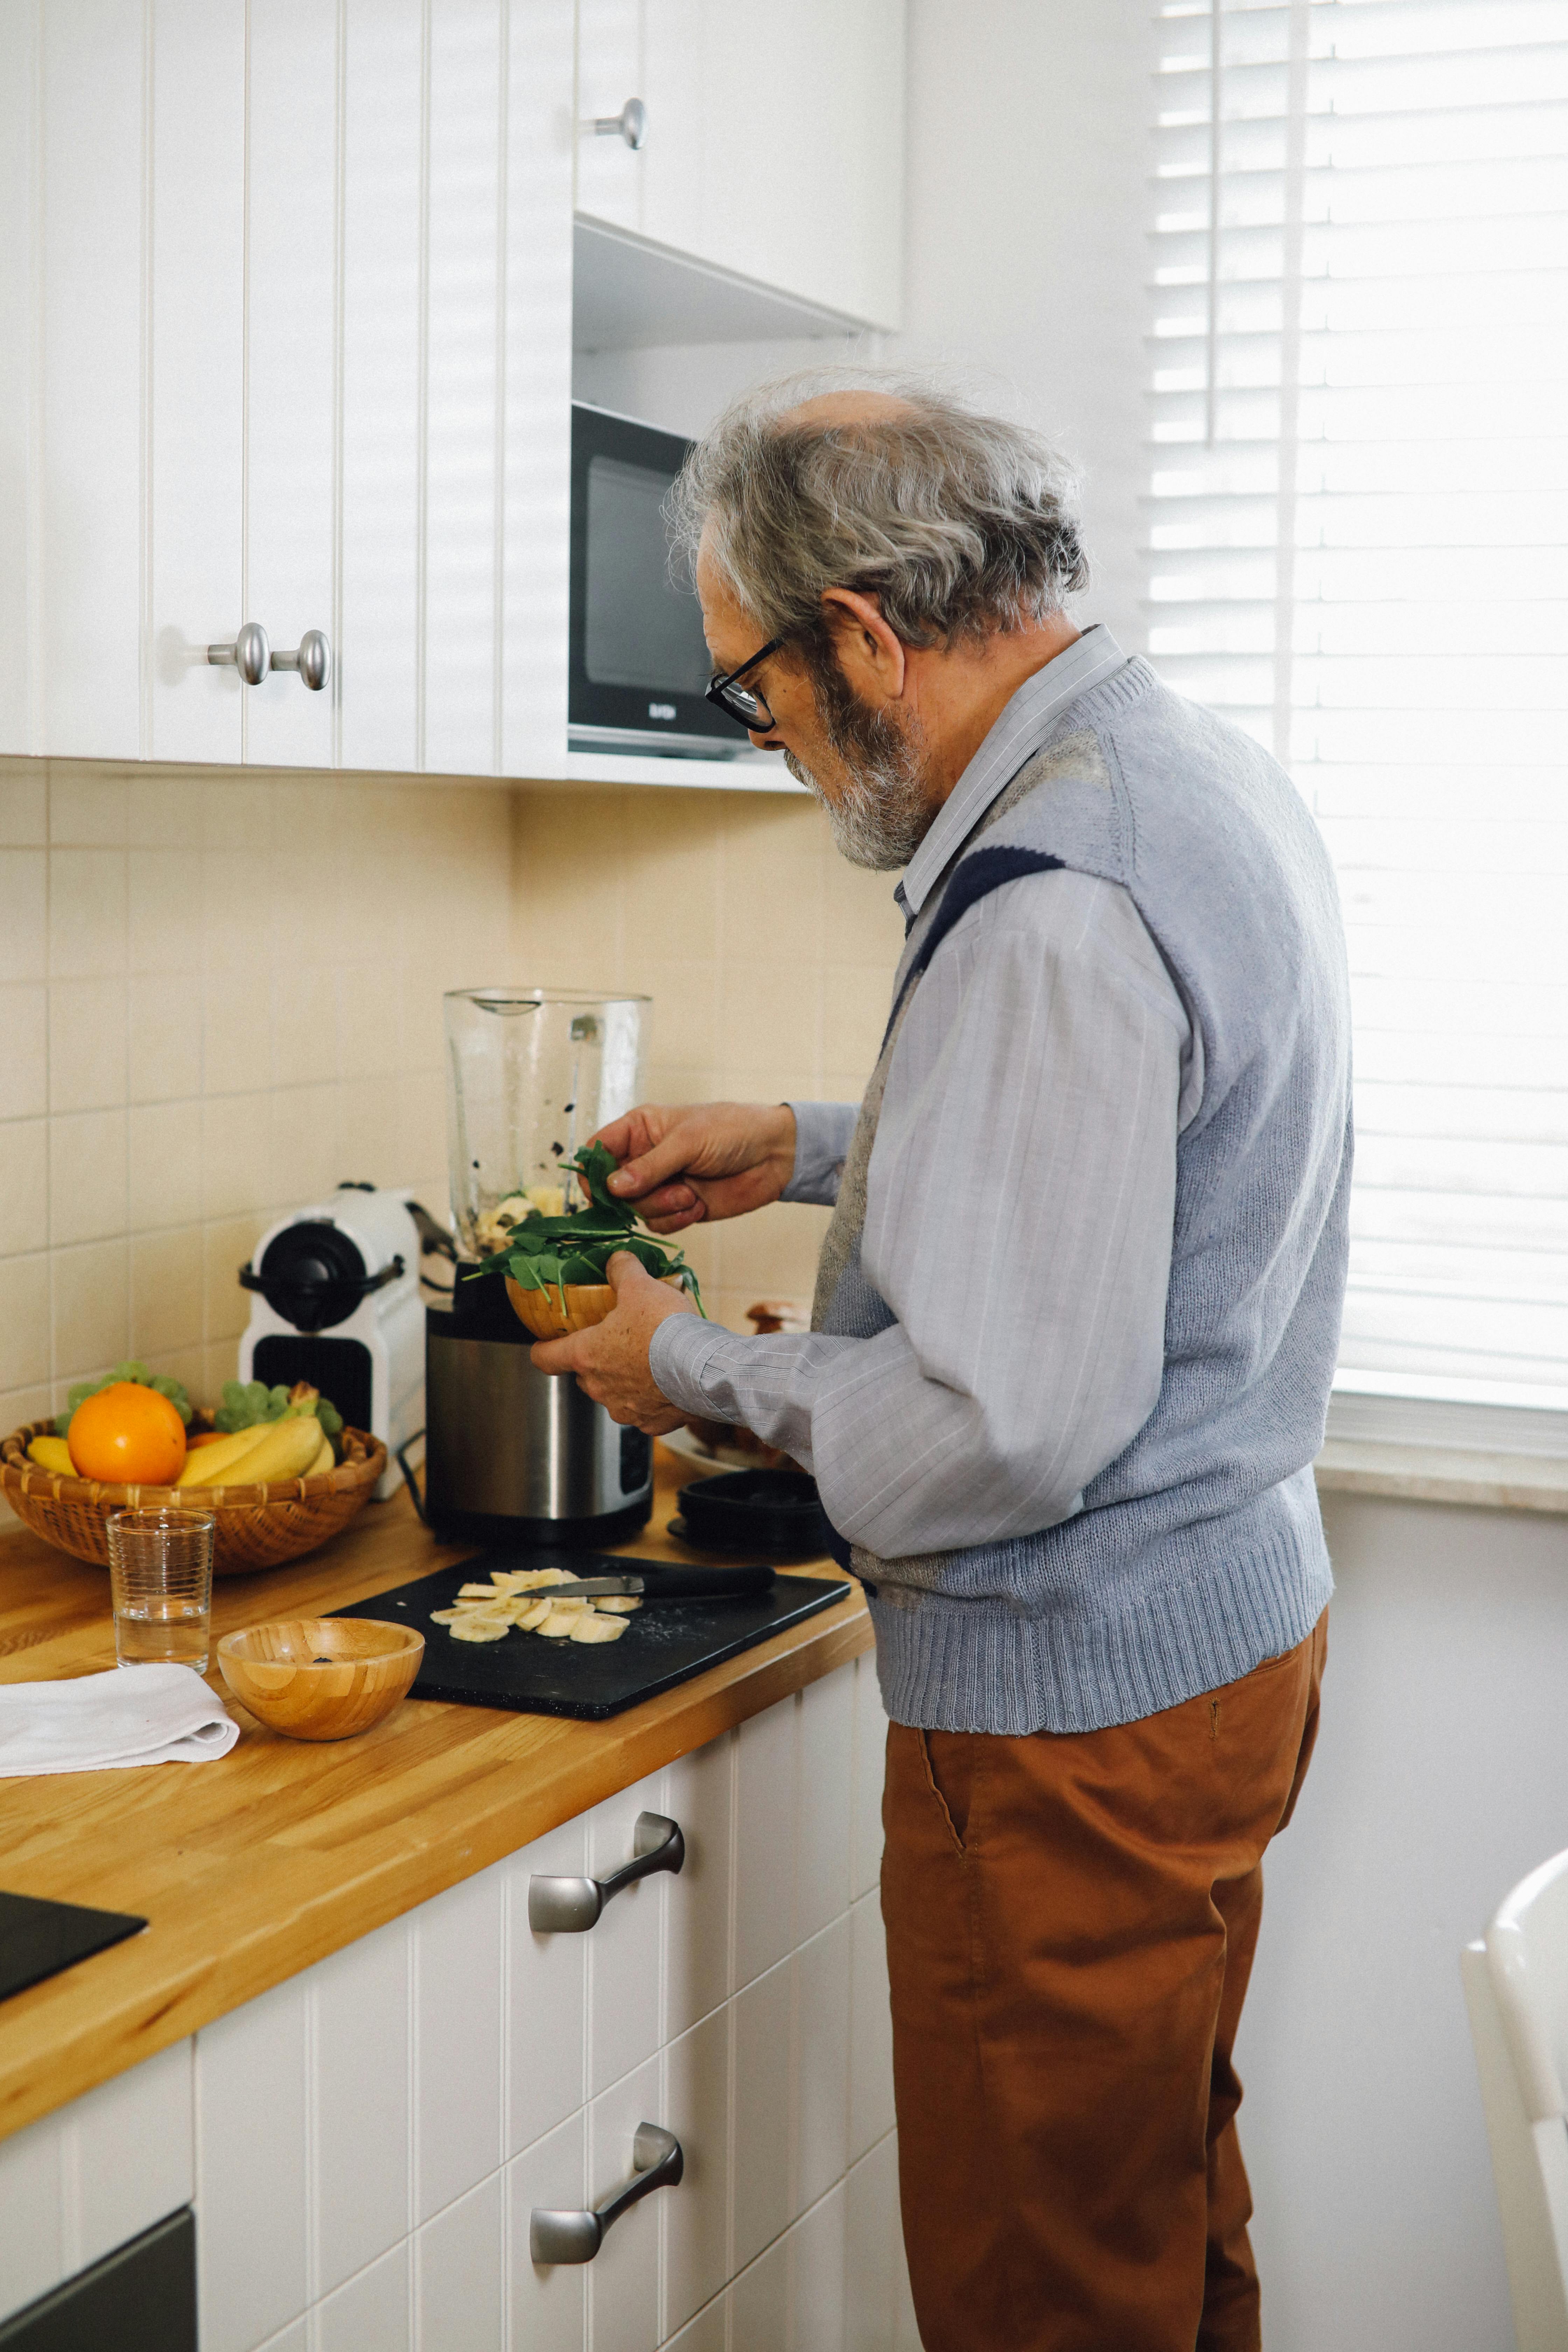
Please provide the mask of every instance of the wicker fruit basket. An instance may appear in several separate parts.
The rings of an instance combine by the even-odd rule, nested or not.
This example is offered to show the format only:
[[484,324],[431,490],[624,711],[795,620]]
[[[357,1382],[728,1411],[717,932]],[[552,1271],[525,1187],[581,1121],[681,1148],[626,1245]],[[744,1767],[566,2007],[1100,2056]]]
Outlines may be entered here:
[[214,1575],[243,1574],[272,1567],[312,1550],[341,1531],[363,1507],[386,1466],[386,1450],[381,1440],[345,1427],[340,1440],[345,1457],[333,1470],[293,1480],[204,1489],[106,1484],[48,1473],[28,1458],[26,1447],[33,1437],[56,1433],[52,1420],[25,1424],[0,1442],[0,1488],[7,1504],[28,1528],[46,1542],[88,1562],[108,1566],[106,1520],[115,1511],[129,1507],[209,1507],[216,1514]]

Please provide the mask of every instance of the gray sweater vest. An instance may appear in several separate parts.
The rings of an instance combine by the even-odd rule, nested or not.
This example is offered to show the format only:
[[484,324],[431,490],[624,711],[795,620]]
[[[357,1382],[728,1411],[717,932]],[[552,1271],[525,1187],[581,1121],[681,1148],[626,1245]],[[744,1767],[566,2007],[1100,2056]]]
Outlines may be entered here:
[[910,929],[886,1040],[861,1108],[819,1272],[814,1324],[824,1331],[870,1338],[894,1319],[858,1262],[868,1169],[902,1014],[940,940],[992,887],[1050,888],[1053,868],[1075,868],[1127,887],[1184,997],[1203,1072],[1201,1105],[1180,1137],[1163,1382],[1156,1407],[1132,1443],[1086,1487],[1077,1514],[1036,1534],[942,1554],[885,1560],[857,1546],[851,1562],[870,1591],[884,1698],[894,1720],[924,1727],[1008,1733],[1085,1730],[1135,1720],[1240,1676],[1308,1634],[1332,1591],[1310,1465],[1321,1444],[1346,1274],[1351,1147],[1349,985],[1336,887],[1321,838],[1287,775],[1252,740],[1164,688],[1137,659],[1072,704],[1043,747],[1001,795]]

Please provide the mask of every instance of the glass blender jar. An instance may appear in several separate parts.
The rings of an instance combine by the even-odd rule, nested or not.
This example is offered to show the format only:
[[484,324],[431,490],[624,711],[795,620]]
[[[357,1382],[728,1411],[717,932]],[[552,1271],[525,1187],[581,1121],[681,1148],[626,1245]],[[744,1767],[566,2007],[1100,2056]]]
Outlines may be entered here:
[[564,1164],[602,1126],[633,1108],[641,1096],[648,1000],[512,986],[458,990],[445,996],[450,1193],[458,1255],[451,1304],[426,1307],[426,1515],[443,1536],[508,1549],[604,1545],[635,1534],[649,1518],[652,1496],[652,1443],[638,1430],[620,1427],[567,1376],[548,1376],[531,1364],[531,1337],[510,1308],[502,1275],[474,1276],[474,1264],[503,1243],[507,1224],[531,1209],[558,1214],[582,1190]]
[[642,1091],[647,999],[639,995],[610,998],[536,989],[491,987],[452,992],[444,1000],[447,1070],[447,1131],[451,1204],[461,1257],[478,1259],[502,1244],[505,1229],[499,1213],[510,1207],[513,1221],[531,1205],[551,1215],[582,1197],[580,1185],[563,1166],[597,1129],[634,1107]]

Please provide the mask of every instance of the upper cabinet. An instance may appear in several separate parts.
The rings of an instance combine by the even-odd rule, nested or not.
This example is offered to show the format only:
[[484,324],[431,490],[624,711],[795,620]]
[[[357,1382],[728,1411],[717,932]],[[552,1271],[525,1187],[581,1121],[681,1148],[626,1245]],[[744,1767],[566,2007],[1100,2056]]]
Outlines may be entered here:
[[[576,209],[581,214],[782,291],[853,322],[894,329],[900,323],[905,91],[903,0],[791,0],[787,10],[763,0],[578,0]],[[642,106],[641,143],[635,148],[612,126],[633,100]]]
[[[799,310],[810,333],[898,318],[903,101],[903,0],[795,0],[787,12],[742,0],[0,0],[0,754],[540,776],[565,774],[574,226],[595,250],[580,341],[679,342],[784,331]],[[637,98],[647,114],[641,146],[592,126]],[[287,661],[325,643],[331,670],[318,692]],[[214,666],[208,648],[234,646],[250,624],[249,661]]]
[[[506,774],[559,772],[564,738],[569,454],[573,22],[571,0],[19,0],[0,16],[0,751]],[[279,667],[252,685],[206,655],[253,622],[285,656],[318,630],[331,646],[331,676],[321,692]]]

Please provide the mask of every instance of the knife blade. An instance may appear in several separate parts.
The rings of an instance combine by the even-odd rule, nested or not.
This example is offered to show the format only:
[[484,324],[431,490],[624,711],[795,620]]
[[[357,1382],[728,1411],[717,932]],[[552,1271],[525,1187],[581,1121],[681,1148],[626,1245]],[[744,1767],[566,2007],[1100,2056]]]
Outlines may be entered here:
[[647,1604],[763,1593],[773,1581],[774,1570],[764,1564],[708,1569],[653,1566],[645,1571],[581,1579],[540,1589],[537,1598],[564,1599],[608,1596],[638,1597]]

